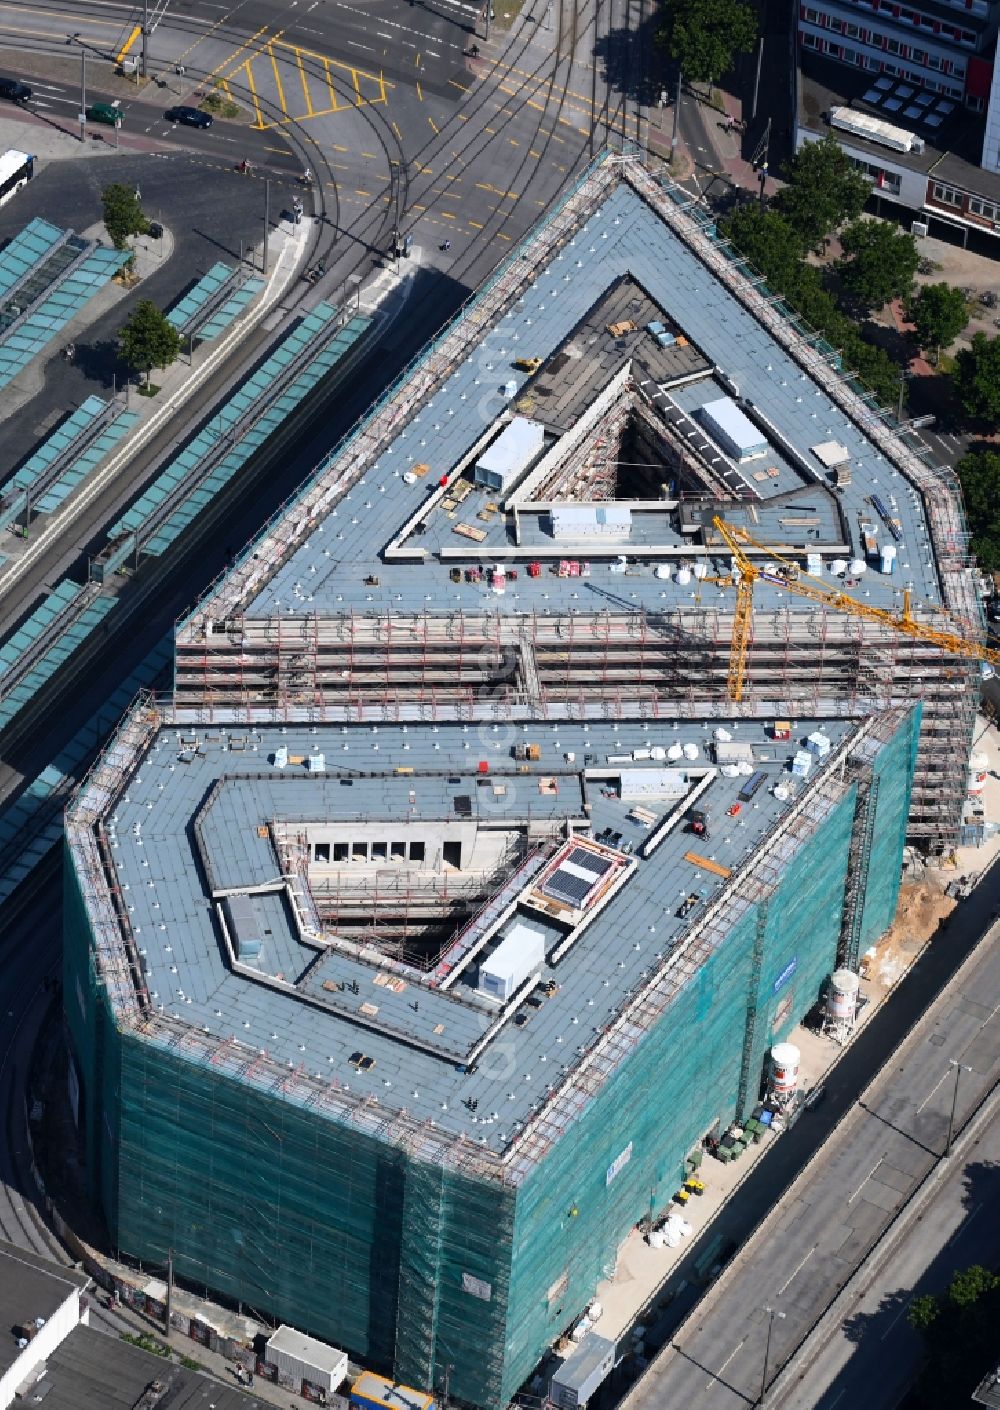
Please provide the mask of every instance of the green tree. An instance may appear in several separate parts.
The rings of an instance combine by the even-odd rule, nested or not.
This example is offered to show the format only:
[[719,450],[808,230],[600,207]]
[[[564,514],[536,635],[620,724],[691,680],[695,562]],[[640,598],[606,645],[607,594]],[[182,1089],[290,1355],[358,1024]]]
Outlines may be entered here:
[[805,247],[814,247],[844,222],[856,220],[860,216],[871,189],[868,183],[847,157],[832,134],[828,133],[821,141],[805,143],[787,165],[783,174],[787,183],[775,199],[774,205],[799,235]]
[[918,1331],[925,1332],[939,1315],[940,1311],[937,1298],[933,1295],[925,1294],[913,1299],[907,1312],[907,1321]]
[[176,358],[181,348],[181,339],[178,332],[151,300],[143,299],[137,303],[129,319],[119,332],[119,345],[122,357],[131,369],[145,374],[148,387],[151,368],[167,368]]
[[121,183],[112,183],[102,191],[103,218],[105,227],[115,249],[124,250],[130,237],[148,233],[149,223],[142,211],[137,190]]
[[958,355],[954,377],[955,386],[963,406],[970,416],[994,422],[1000,421],[1000,337],[988,338],[983,332],[977,332],[972,338],[970,348],[961,350]]
[[[982,1265],[973,1265],[966,1269],[957,1271],[948,1290],[948,1298],[953,1305],[960,1308],[970,1307],[986,1293],[1000,1287],[1000,1278]],[[1000,469],[1000,458],[993,456],[997,463],[997,468]]]
[[923,285],[910,300],[907,310],[907,316],[914,325],[921,348],[933,349],[936,361],[942,347],[949,345],[967,327],[968,313],[965,297],[961,290],[942,283]]
[[837,263],[844,285],[867,309],[880,308],[894,298],[909,295],[920,258],[913,236],[898,229],[890,223],[877,219],[858,219],[846,227],[841,234],[841,243],[845,258]]
[[741,206],[722,222],[722,230],[736,248],[766,279],[773,290],[783,292],[794,283],[799,273],[802,248],[798,237],[789,224],[775,211],[762,209],[756,201]]
[[753,8],[740,0],[665,0],[662,22],[656,40],[667,55],[676,62],[688,81],[707,82],[728,72],[737,54],[750,52],[757,38],[757,22]]
[[[1000,570],[1000,455],[991,451],[965,455],[956,466],[962,488],[972,537],[971,546],[982,568],[988,571]],[[959,1297],[963,1295],[964,1283],[960,1286]]]
[[[972,1391],[984,1374],[996,1366],[996,1329],[1000,1322],[1000,1278],[985,1268],[976,1266],[955,1272],[947,1292],[938,1296],[926,1295],[914,1299],[909,1312],[909,1320],[919,1331],[924,1344],[925,1362],[915,1388],[914,1403],[928,1410],[964,1410],[971,1402]],[[994,457],[999,467],[1000,457]]]

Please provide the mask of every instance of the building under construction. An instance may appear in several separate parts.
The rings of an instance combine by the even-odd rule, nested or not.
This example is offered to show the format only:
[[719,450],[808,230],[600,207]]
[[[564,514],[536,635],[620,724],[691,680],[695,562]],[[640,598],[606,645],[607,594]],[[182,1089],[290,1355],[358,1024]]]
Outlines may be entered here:
[[[157,1263],[172,1249],[177,1275],[339,1345],[375,1369],[488,1409],[503,1406],[589,1300],[634,1223],[670,1202],[691,1149],[757,1100],[767,1052],[816,1003],[833,968],[852,965],[893,918],[905,837],[944,846],[960,823],[975,693],[974,646],[944,654],[942,632],[974,639],[980,623],[956,488],[904,444],[688,208],[627,159],[602,160],[501,268],[178,629],[174,698],[137,702],[67,812],[66,1006],[91,1182],[119,1251]],[[838,605],[802,594],[806,582],[837,583]],[[750,589],[730,560],[753,554],[760,569]],[[906,600],[912,630],[891,626]]]

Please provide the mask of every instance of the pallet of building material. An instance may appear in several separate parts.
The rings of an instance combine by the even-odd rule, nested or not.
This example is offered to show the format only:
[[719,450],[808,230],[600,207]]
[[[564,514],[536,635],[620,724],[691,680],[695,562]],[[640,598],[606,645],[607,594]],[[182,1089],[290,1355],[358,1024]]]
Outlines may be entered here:
[[415,463],[411,468],[411,473],[419,478],[426,476],[430,470],[429,464],[420,462],[422,463]]
[[729,878],[732,874],[732,870],[725,866],[692,851],[687,851],[684,855],[684,860],[698,868],[706,870],[723,878]]
[[487,532],[472,525],[460,522],[452,526],[452,532],[477,542],[481,542],[487,538]]

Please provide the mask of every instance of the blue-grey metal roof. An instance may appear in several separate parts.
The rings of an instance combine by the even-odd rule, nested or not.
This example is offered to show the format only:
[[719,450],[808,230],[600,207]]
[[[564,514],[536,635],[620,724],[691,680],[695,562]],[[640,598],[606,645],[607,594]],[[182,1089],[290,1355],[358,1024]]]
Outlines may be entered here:
[[[463,1071],[467,1054],[492,1024],[497,1009],[474,990],[474,965],[446,992],[379,958],[306,942],[296,933],[280,883],[281,867],[268,835],[271,824],[377,822],[421,836],[421,823],[453,815],[452,798],[488,780],[489,802],[474,803],[474,821],[568,816],[591,826],[593,836],[609,828],[637,846],[651,831],[627,816],[631,808],[594,778],[582,782],[581,768],[615,770],[606,759],[685,742],[698,744],[699,760],[680,764],[692,771],[692,785],[708,764],[714,723],[535,724],[519,730],[453,725],[285,727],[246,735],[163,725],[132,772],[108,822],[111,854],[155,1008],[188,1024],[358,1093],[452,1133],[471,1135],[497,1151],[629,994],[728,883],[683,858],[691,850],[735,871],[751,858],[791,803],[773,797],[772,784],[790,779],[786,763],[817,722],[798,720],[792,745],[773,741],[759,722],[733,722],[730,733],[753,746],[755,763],[769,778],[735,816],[728,813],[746,778],[716,776],[701,799],[714,821],[709,842],[675,827],[648,860],[631,853],[634,871],[557,965],[545,964],[543,978],[555,977],[560,988],[520,1026],[506,1024],[499,1047],[488,1047],[473,1071]],[[259,935],[259,952],[243,956],[235,973],[226,957],[209,888],[254,894],[248,932]],[[525,771],[511,759],[511,742],[539,742],[542,756]],[[279,770],[272,759],[284,747],[291,762],[322,751],[327,771],[312,773],[296,761]],[[547,934],[549,951],[564,931],[532,910],[517,917]],[[837,746],[855,727],[852,723],[824,720],[821,728]],[[703,901],[688,921],[675,914],[685,897],[697,891]],[[676,800],[643,800],[643,805],[663,817],[677,806]],[[349,1060],[360,1053],[375,1060],[370,1072],[358,1072]],[[642,756],[627,767],[661,769],[663,763]],[[542,779],[558,779],[558,795],[543,790]],[[499,802],[492,789],[499,781],[506,787]]]
[[[752,314],[727,289],[634,188],[624,181],[595,210],[533,283],[523,283],[515,303],[484,333],[476,350],[454,368],[444,385],[401,426],[398,435],[271,579],[246,611],[253,617],[277,613],[418,610],[494,610],[496,600],[485,584],[449,583],[445,566],[436,561],[376,564],[379,553],[437,485],[438,478],[466,455],[506,404],[501,393],[508,380],[523,388],[531,375],[512,366],[518,356],[550,357],[617,277],[630,272],[738,389],[764,424],[777,429],[783,446],[766,463],[780,473],[756,488],[765,496],[808,483],[829,484],[810,447],[834,439],[849,451],[853,483],[837,492],[856,547],[859,517],[875,521],[881,540],[889,537],[867,500],[874,492],[902,522],[899,570],[893,578],[870,571],[860,592],[875,605],[898,606],[903,585],[911,583],[917,600],[939,604],[940,593],[923,505],[918,492]],[[568,610],[578,603],[579,584],[547,577],[507,589],[507,610]],[[681,605],[691,592],[655,578],[650,567],[628,582],[633,605],[659,610]],[[796,606],[796,600],[775,585],[757,584],[759,607]],[[674,393],[683,404],[714,398],[718,384]],[[402,477],[418,463],[430,464],[431,474],[408,485]],[[732,601],[727,589],[702,590],[702,600]],[[373,566],[379,566],[379,585],[364,583]],[[594,581],[601,583],[609,569],[595,564]],[[449,521],[445,537],[462,546]],[[792,465],[785,450],[791,447],[800,468]],[[454,521],[469,519],[463,504]],[[751,475],[760,461],[742,468]]]

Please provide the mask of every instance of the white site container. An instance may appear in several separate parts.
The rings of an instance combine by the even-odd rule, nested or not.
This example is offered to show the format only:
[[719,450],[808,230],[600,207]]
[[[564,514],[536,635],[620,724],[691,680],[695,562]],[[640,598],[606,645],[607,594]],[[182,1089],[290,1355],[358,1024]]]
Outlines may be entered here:
[[475,482],[489,489],[504,493],[518,480],[541,450],[544,443],[544,427],[539,423],[525,417],[514,417],[499,436],[482,452],[475,464]]
[[723,397],[702,405],[698,413],[699,418],[710,434],[726,453],[739,463],[765,456],[769,449],[767,440],[731,398]]
[[479,964],[479,991],[505,1002],[530,974],[544,966],[546,937],[534,928],[519,922],[514,925],[494,952]]
[[337,1391],[348,1375],[348,1357],[345,1352],[306,1335],[287,1325],[282,1326],[267,1340],[264,1360],[297,1383],[304,1379],[330,1393]]
[[791,772],[795,777],[802,778],[807,778],[813,763],[814,755],[800,749],[793,757],[791,765]]
[[807,736],[805,746],[808,751],[819,758],[823,758],[831,751],[831,740],[819,730]]

